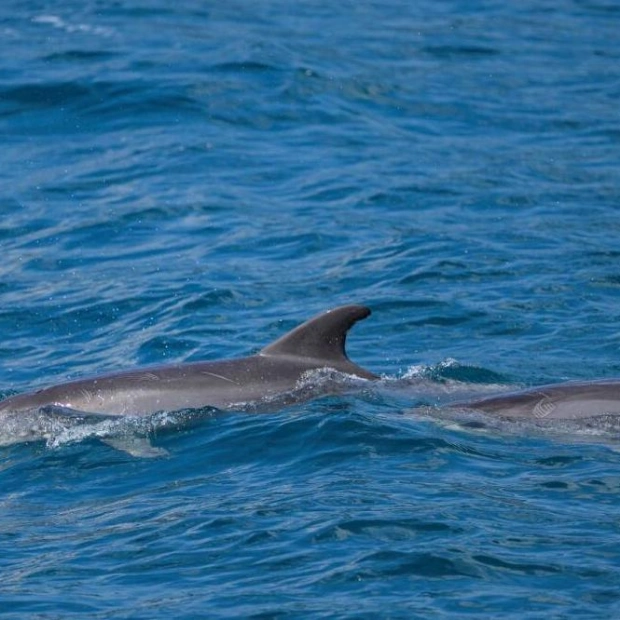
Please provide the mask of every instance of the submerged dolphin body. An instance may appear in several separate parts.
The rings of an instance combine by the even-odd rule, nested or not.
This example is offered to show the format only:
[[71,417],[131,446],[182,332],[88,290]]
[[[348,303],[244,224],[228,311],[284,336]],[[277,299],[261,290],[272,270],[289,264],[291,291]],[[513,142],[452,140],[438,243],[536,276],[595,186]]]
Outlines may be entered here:
[[620,380],[601,380],[590,382],[572,382],[542,386],[516,392],[512,392],[452,405],[453,408],[476,410],[502,418],[515,419],[556,420],[578,420],[603,416],[620,416]]
[[[316,396],[313,392],[296,391],[305,375],[310,371],[326,368],[365,379],[377,379],[375,375],[351,362],[344,351],[347,332],[356,322],[369,316],[371,310],[361,305],[347,305],[330,310],[311,319],[286,334],[254,355],[238,359],[150,367],[77,380],[29,393],[12,396],[0,402],[0,425],[5,426],[9,418],[14,426],[20,415],[36,415],[29,430],[22,430],[12,441],[4,437],[4,444],[47,438],[41,428],[41,418],[59,417],[80,424],[117,417],[145,417],[163,411],[169,412],[210,407],[225,409],[256,407],[268,402],[270,409]],[[145,452],[140,448],[115,445],[132,453]],[[326,384],[324,392],[331,391]]]

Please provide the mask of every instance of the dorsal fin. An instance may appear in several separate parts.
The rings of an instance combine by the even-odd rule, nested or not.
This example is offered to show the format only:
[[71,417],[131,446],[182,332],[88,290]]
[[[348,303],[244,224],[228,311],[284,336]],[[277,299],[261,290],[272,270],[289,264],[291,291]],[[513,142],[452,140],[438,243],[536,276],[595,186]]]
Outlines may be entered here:
[[352,363],[348,358],[345,351],[345,345],[347,332],[356,322],[369,316],[371,312],[369,308],[359,305],[348,305],[332,309],[310,319],[261,350],[259,354],[273,356],[292,356],[306,358],[310,358],[335,369],[366,378],[373,379],[378,377],[368,371]]

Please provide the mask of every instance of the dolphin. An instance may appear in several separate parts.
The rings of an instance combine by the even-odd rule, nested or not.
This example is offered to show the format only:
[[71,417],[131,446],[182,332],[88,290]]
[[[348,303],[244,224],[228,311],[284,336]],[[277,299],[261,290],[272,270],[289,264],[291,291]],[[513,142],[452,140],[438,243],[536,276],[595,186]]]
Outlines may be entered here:
[[[370,309],[361,305],[345,305],[322,313],[300,325],[253,355],[234,359],[146,367],[71,381],[36,391],[12,396],[0,402],[0,426],[5,425],[9,415],[14,426],[20,415],[35,415],[27,432],[22,431],[14,441],[4,440],[5,444],[46,438],[43,430],[36,431],[41,418],[60,418],[81,424],[118,417],[146,417],[158,413],[211,407],[221,409],[258,409],[262,403],[270,410],[317,396],[316,391],[299,389],[309,371],[326,368],[364,379],[378,379],[376,375],[355,364],[348,359],[345,349],[346,334],[354,324],[370,315]],[[128,448],[117,443],[117,447],[143,456],[143,446]],[[335,385],[323,382],[320,389],[327,393],[337,391]]]
[[504,393],[466,402],[452,404],[451,408],[474,410],[503,418],[514,419],[553,420],[578,420],[595,417],[620,415],[620,380],[609,379],[587,382],[574,382],[546,385],[514,392]]

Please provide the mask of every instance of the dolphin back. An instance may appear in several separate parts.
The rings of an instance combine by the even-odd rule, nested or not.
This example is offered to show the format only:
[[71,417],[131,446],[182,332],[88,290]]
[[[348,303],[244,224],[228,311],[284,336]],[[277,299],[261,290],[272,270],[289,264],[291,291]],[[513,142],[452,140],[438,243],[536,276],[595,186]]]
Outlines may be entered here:
[[368,379],[378,379],[376,375],[351,362],[347,356],[345,348],[347,333],[355,323],[368,317],[371,313],[370,309],[361,305],[346,305],[329,310],[310,319],[261,350],[259,355],[273,357],[291,357],[312,360],[319,365],[327,367]]

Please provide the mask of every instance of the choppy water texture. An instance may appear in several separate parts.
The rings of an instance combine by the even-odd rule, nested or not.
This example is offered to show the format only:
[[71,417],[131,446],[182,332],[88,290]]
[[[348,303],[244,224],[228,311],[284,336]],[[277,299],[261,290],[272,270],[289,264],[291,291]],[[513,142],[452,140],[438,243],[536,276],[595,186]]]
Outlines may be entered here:
[[7,618],[196,618],[200,617],[459,618],[616,618],[620,612],[620,458],[612,438],[575,441],[526,429],[466,429],[412,410],[422,402],[415,377],[471,390],[620,375],[620,7],[612,0],[323,2],[177,2],[7,1],[0,8],[2,59],[0,74],[0,394],[4,396],[84,375],[157,362],[218,358],[250,353],[316,312],[345,302],[368,303],[374,312],[348,339],[352,359],[387,377],[378,387],[262,415],[214,414],[183,430],[161,429],[154,440],[170,457],[138,460],[93,439],[18,445],[0,450],[0,615]]

